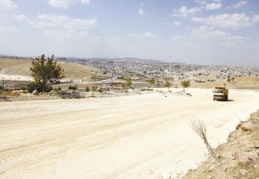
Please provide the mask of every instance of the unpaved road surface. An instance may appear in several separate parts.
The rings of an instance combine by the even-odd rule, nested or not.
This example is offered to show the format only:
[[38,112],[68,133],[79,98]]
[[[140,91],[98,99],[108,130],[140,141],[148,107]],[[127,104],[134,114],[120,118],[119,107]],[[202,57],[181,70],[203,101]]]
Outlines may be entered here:
[[175,94],[175,88],[172,94],[157,92],[147,94],[105,98],[97,98],[74,100],[58,100],[15,102],[2,102],[0,109],[0,178],[83,178],[158,178],[172,176],[176,178],[180,176],[190,168],[195,167],[206,158],[207,151],[203,143],[193,131],[190,126],[190,120],[197,119],[203,120],[207,128],[209,142],[215,147],[226,141],[228,134],[235,129],[237,123],[248,118],[250,114],[259,108],[259,93],[254,91],[230,90],[230,101],[226,102],[213,101],[211,91],[206,89],[186,89],[193,97]]

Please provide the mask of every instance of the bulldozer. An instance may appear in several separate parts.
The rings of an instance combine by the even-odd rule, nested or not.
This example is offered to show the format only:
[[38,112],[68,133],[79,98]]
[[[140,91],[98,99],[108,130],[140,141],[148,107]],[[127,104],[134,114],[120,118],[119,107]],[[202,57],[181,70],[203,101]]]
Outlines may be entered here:
[[215,89],[213,91],[214,95],[213,96],[213,100],[215,100],[228,101],[228,89],[225,87],[215,87]]

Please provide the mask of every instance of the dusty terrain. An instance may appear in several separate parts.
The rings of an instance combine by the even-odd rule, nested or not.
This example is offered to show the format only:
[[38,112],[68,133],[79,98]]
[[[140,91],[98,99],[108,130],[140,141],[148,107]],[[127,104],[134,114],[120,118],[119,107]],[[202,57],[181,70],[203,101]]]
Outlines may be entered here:
[[191,93],[193,97],[176,94],[181,89],[173,89],[172,93],[156,91],[148,94],[134,95],[106,98],[98,98],[16,102],[1,102],[0,115],[0,178],[167,178],[171,177],[180,178],[191,168],[197,167],[200,162],[206,159],[207,155],[206,148],[203,143],[190,127],[190,119],[200,119],[204,121],[207,128],[209,142],[214,148],[227,141],[227,137],[240,121],[248,118],[250,114],[258,109],[259,93],[254,91],[236,90],[231,90],[228,102],[212,101],[211,89],[187,89],[187,92]]

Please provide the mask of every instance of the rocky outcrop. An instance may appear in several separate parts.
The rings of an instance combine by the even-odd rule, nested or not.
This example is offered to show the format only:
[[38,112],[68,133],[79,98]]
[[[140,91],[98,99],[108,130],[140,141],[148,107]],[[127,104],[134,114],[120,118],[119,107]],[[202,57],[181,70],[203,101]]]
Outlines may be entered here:
[[31,93],[34,95],[39,95],[39,92],[36,90],[35,90]]
[[237,164],[243,166],[255,163],[258,159],[258,155],[256,151],[251,151],[249,152],[245,152],[237,153]]
[[241,129],[245,131],[253,131],[254,129],[254,125],[249,122],[248,122],[246,123],[245,123],[241,125]]

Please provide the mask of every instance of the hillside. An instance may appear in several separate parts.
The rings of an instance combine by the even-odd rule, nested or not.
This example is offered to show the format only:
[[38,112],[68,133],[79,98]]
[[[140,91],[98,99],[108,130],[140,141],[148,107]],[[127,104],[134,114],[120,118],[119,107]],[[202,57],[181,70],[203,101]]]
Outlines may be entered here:
[[[191,88],[213,88],[216,86],[221,86],[225,85],[231,89],[259,89],[259,79],[257,76],[258,71],[257,69],[242,67],[233,68],[227,73],[219,72],[227,67],[200,66],[192,67],[192,65],[180,64],[171,64],[157,63],[153,62],[144,64],[133,61],[119,61],[110,61],[104,60],[100,61],[96,60],[91,61],[83,60],[75,60],[77,61],[70,60],[59,62],[59,63],[64,70],[65,80],[73,80],[74,82],[85,81],[89,81],[91,74],[97,74],[98,77],[105,78],[111,77],[111,73],[115,76],[129,76],[137,81],[145,82],[147,80],[151,78],[155,78],[161,87],[163,82],[163,76],[165,72],[159,72],[159,74],[154,73],[152,74],[144,74],[143,72],[150,68],[154,70],[161,68],[162,71],[166,71],[167,65],[171,65],[171,74],[174,78],[173,87],[181,88],[181,80],[187,79],[191,79]],[[0,58],[0,79],[10,79],[14,80],[21,79],[31,79],[30,74],[31,60],[22,59]],[[231,76],[232,72],[235,77],[230,81],[225,77]],[[220,73],[222,73],[219,78],[214,77]],[[103,74],[104,70],[108,74]],[[235,70],[239,71],[238,74]]]
[[[4,58],[0,58],[0,75],[6,75],[25,76],[30,76],[31,72],[30,70],[31,64],[31,60],[25,59],[14,59]],[[68,79],[79,79],[88,78],[90,77],[92,73],[97,73],[98,71],[98,75],[103,76],[105,76],[99,72],[100,71],[96,68],[90,67],[88,66],[75,63],[67,63],[59,62],[60,66],[64,69],[64,74],[67,80]]]
[[[219,79],[216,81],[212,82],[206,81],[202,83],[197,82],[193,82],[191,83],[191,87],[196,88],[213,88],[216,86],[223,86],[223,84],[226,84],[227,87],[231,89],[259,89],[259,78],[257,77],[236,77],[234,81],[232,82],[227,82],[227,79]],[[206,80],[205,78],[204,80]]]

